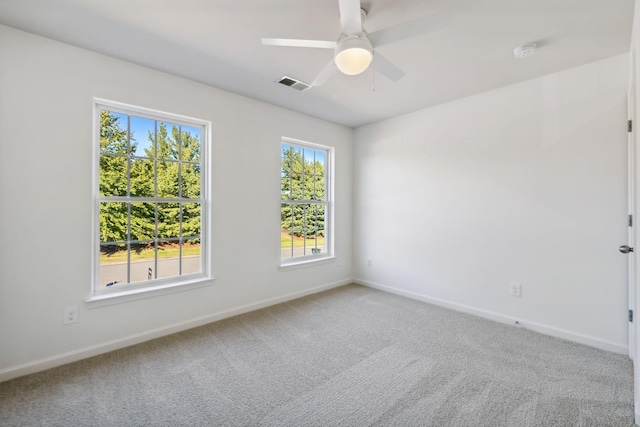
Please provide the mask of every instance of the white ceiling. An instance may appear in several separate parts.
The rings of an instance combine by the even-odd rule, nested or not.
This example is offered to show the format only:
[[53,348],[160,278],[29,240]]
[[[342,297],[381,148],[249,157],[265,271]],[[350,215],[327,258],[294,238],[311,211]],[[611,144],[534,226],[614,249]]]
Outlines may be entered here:
[[[338,0],[0,0],[0,23],[193,80],[347,126],[354,127],[493,89],[629,51],[634,0],[362,0],[362,6],[368,13],[365,29],[372,32],[422,17],[443,14],[449,19],[443,28],[418,36],[382,46],[377,50],[406,74],[396,83],[370,70],[358,76],[347,76],[337,73],[323,86],[300,92],[276,83],[284,74],[310,83],[333,57],[332,50],[263,46],[260,37],[336,40],[340,34]],[[517,45],[536,42],[539,48],[534,55],[524,60],[514,59],[512,52]]]

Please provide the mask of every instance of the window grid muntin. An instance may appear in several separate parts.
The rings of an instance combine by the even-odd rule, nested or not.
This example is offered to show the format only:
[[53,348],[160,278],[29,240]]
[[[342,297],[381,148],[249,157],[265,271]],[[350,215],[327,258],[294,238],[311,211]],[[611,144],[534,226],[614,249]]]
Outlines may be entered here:
[[[114,245],[126,244],[127,258],[127,283],[118,286],[119,289],[131,286],[142,287],[140,282],[131,283],[131,245],[142,242],[153,242],[154,260],[154,280],[157,281],[159,243],[172,241],[178,244],[179,252],[178,257],[179,271],[178,275],[159,279],[165,282],[167,278],[173,281],[182,277],[183,251],[183,245],[188,240],[198,240],[200,244],[199,255],[199,272],[190,274],[196,274],[204,276],[207,274],[205,256],[208,243],[203,239],[206,220],[206,191],[205,183],[207,171],[205,167],[207,132],[207,126],[204,122],[200,123],[181,120],[175,120],[167,121],[166,117],[139,111],[134,106],[132,110],[96,103],[98,122],[97,129],[98,133],[97,168],[97,185],[100,185],[101,169],[99,160],[103,157],[115,157],[126,158],[126,180],[127,196],[101,196],[98,191],[97,202],[98,206],[104,202],[121,202],[127,204],[127,220],[126,241],[111,241],[101,242],[99,229],[97,232],[99,247]],[[178,198],[158,198],[158,129],[159,123],[165,123],[178,128],[178,135],[177,146],[178,160],[172,157],[163,158],[163,160],[178,163]],[[104,111],[127,117],[126,141],[126,154],[115,153],[100,149],[100,115]],[[142,156],[136,156],[132,154],[131,145],[132,134],[131,121],[131,116],[154,120],[153,158]],[[154,239],[131,240],[131,234],[132,203],[154,202]],[[153,160],[154,168],[153,175],[154,197],[141,197],[131,196],[131,168],[133,159]],[[172,238],[158,238],[158,204],[162,202],[176,203],[179,207],[178,220],[179,228],[178,237]],[[181,198],[182,180],[181,169],[183,163],[198,166],[199,184],[199,197]],[[183,224],[183,203],[199,204],[200,234],[186,236],[182,236]],[[182,125],[197,130],[197,144],[199,162],[191,161],[182,162]],[[97,280],[94,292],[104,291],[104,286]],[[97,258],[97,267],[102,267],[98,251]],[[99,270],[95,278],[99,278]]]

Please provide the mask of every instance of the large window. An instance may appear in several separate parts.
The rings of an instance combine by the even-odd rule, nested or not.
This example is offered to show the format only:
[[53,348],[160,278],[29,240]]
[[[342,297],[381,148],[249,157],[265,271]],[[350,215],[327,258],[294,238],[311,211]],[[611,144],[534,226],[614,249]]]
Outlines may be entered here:
[[329,243],[330,235],[330,193],[329,189],[331,148],[285,139],[281,146],[281,262],[285,264],[303,260],[326,257],[329,253],[331,247]]
[[96,105],[96,118],[99,149],[98,155],[96,213],[97,218],[96,275],[93,293],[103,293],[183,281],[206,275],[204,227],[206,223],[205,158],[207,127],[205,122],[138,109],[100,103]]

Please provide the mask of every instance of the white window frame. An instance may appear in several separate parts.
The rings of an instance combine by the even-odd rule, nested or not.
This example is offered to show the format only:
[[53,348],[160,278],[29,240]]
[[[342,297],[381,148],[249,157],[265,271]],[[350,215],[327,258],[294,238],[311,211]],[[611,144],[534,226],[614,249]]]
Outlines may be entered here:
[[[94,98],[93,133],[93,197],[92,222],[93,228],[92,247],[93,253],[91,291],[87,302],[89,306],[101,306],[160,295],[208,285],[213,278],[211,267],[211,237],[209,231],[211,227],[211,130],[211,122],[204,120],[121,103],[98,98]],[[197,273],[154,279],[147,282],[124,284],[107,288],[100,288],[99,278],[100,268],[100,202],[109,201],[110,197],[101,197],[99,193],[100,177],[100,110],[107,110],[117,113],[126,114],[179,125],[198,127],[202,129],[200,145],[201,170],[200,183],[200,198],[191,200],[200,202],[201,227],[200,232],[200,261],[201,271]],[[124,202],[136,202],[137,197],[123,196],[118,199]],[[155,199],[159,202],[172,202],[183,201],[182,199],[168,200],[156,197],[144,199]]]
[[[325,253],[315,254],[282,259],[280,246],[279,249],[280,268],[284,269],[297,268],[312,264],[327,262],[335,259],[334,250],[334,168],[335,151],[333,147],[319,144],[297,139],[286,137],[282,137],[279,147],[280,156],[279,181],[279,185],[281,185],[282,161],[282,145],[286,144],[302,148],[307,148],[315,150],[322,150],[326,152],[325,159],[325,202],[326,206],[324,226]],[[296,201],[296,203],[311,204],[315,202],[311,200],[306,200],[302,201]],[[279,191],[279,207],[282,203],[281,194]],[[281,216],[279,212],[279,224]]]

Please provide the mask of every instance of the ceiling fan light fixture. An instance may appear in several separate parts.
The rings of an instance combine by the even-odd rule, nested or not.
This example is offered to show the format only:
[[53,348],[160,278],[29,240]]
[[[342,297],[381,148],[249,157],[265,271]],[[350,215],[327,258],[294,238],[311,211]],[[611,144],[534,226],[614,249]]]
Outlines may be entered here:
[[336,47],[334,59],[336,65],[341,72],[347,75],[357,75],[365,71],[369,66],[373,58],[373,49],[371,44],[366,36],[360,35],[352,35],[346,37],[340,41]]

